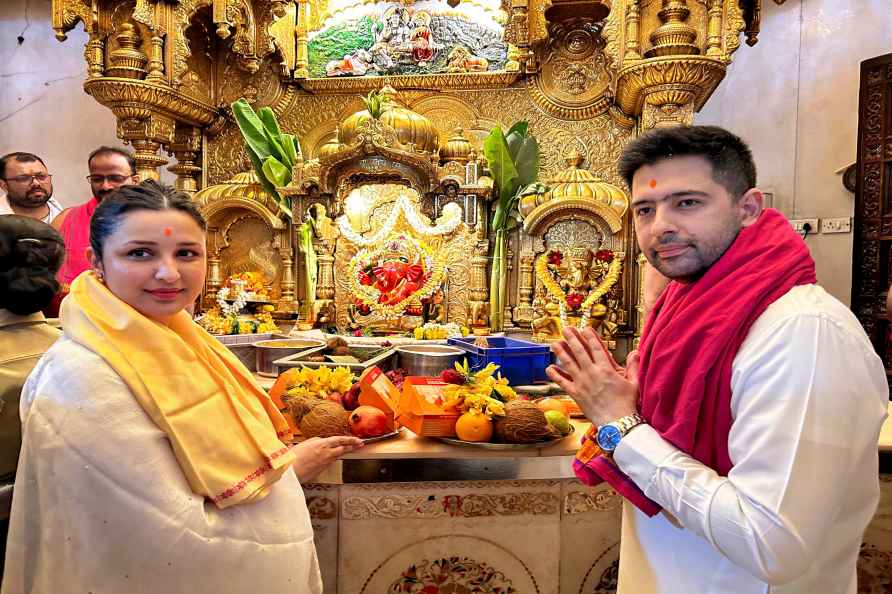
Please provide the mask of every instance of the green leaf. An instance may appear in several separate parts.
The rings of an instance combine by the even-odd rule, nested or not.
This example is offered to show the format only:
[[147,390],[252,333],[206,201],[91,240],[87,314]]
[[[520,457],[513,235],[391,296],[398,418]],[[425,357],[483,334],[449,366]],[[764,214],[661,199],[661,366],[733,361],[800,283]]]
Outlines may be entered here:
[[[247,101],[242,98],[236,101],[232,105],[232,110],[246,144],[261,160],[264,159],[272,153],[265,132],[265,127],[260,119]],[[258,168],[258,175],[260,171]]]
[[281,199],[274,185],[267,178],[263,171],[263,162],[259,156],[248,146],[246,149],[255,171],[257,177],[263,189],[275,199],[277,203],[281,203]]
[[270,147],[270,156],[275,158],[281,163],[289,168],[294,164],[290,162],[280,138],[274,136],[264,127],[264,132]]
[[291,170],[274,157],[270,155],[263,163],[262,170],[267,179],[277,187],[282,187],[287,185],[291,179]]
[[281,137],[283,147],[290,160],[292,165],[297,161],[297,157],[300,152],[299,146],[294,135],[290,134],[283,134]]
[[267,130],[275,137],[281,136],[282,132],[277,121],[275,114],[271,108],[267,107],[262,107],[257,111],[258,116]]
[[526,138],[528,138],[528,124],[524,121],[518,121],[511,127],[506,135],[506,141],[508,145],[512,160],[517,161],[517,155],[521,145]]
[[[518,183],[518,173],[510,154],[501,128],[495,127],[486,138],[484,142],[484,153],[492,173],[494,182],[498,188],[500,198],[495,217],[499,217],[499,211],[517,191]],[[494,225],[494,230],[500,228]]]
[[537,140],[532,136],[527,136],[522,142],[514,159],[516,169],[518,173],[518,186],[525,187],[537,180],[539,169],[539,150]]

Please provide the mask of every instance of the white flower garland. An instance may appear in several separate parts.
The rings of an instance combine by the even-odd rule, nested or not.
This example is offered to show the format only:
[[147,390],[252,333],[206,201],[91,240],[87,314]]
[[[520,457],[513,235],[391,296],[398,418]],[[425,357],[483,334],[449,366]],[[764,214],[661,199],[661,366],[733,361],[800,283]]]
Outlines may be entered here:
[[229,295],[230,291],[230,287],[222,287],[217,294],[217,303],[224,318],[235,316],[244,308],[247,303],[247,294],[242,289],[237,295],[235,301],[231,304],[227,303],[226,299]]
[[396,224],[400,213],[402,212],[406,220],[416,233],[425,236],[436,236],[451,233],[462,223],[462,214],[460,208],[456,210],[450,209],[449,218],[439,225],[429,226],[422,220],[410,199],[402,194],[396,201],[387,219],[375,234],[370,237],[364,237],[353,229],[346,215],[342,215],[338,220],[339,228],[343,236],[351,242],[362,247],[380,243],[388,237]]
[[[591,315],[590,307],[583,311],[582,315],[576,326],[578,330],[582,330],[589,326]],[[568,319],[564,302],[559,302],[560,312],[560,319],[563,327],[568,327]]]

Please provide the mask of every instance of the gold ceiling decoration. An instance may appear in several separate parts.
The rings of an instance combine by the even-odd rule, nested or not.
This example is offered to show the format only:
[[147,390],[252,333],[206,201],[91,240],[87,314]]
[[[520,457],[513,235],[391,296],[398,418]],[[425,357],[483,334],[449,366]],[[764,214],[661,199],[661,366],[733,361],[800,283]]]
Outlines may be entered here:
[[[533,270],[551,245],[573,246],[597,238],[622,272],[591,312],[616,341],[638,329],[638,257],[627,215],[628,198],[614,166],[625,143],[653,127],[690,123],[724,77],[744,34],[751,45],[758,34],[763,0],[465,0],[456,4],[366,0],[52,0],[52,24],[59,40],[80,23],[87,33],[85,91],[117,116],[117,136],[133,146],[139,175],[156,179],[162,166],[175,174],[177,187],[196,195],[212,221],[207,297],[212,298],[226,272],[254,265],[274,272],[276,306],[283,315],[299,310],[303,322],[326,318],[351,329],[373,304],[352,302],[346,267],[358,250],[331,222],[343,213],[352,190],[372,185],[414,189],[418,196],[414,215],[433,224],[460,208],[462,229],[430,249],[445,254],[443,280],[433,294],[446,318],[481,327],[488,325],[489,263],[492,259],[489,225],[496,188],[483,157],[483,140],[492,128],[527,121],[541,148],[541,177],[552,189],[526,199],[520,209],[525,221],[512,232],[507,249],[508,299],[504,318],[512,325],[558,328],[563,322],[543,298]],[[302,144],[289,187],[278,190],[291,199],[295,219],[289,222],[246,170],[251,167],[229,105],[242,96],[256,108],[271,106],[285,132],[294,133]],[[305,247],[297,249],[296,229],[313,213],[317,270],[315,295],[307,295]],[[362,109],[361,96],[384,88],[395,102],[376,119]],[[414,301],[405,308],[411,318],[431,305]]]

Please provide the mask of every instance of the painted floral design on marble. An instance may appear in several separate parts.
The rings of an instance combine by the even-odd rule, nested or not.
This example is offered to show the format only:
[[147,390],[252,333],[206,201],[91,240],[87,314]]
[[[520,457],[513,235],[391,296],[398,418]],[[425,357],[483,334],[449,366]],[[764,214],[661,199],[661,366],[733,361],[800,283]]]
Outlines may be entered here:
[[510,581],[504,574],[486,564],[469,557],[459,557],[455,556],[432,561],[424,560],[407,568],[388,590],[388,594],[513,594],[517,592]]
[[343,501],[343,518],[351,520],[363,520],[375,518],[395,519],[424,518],[535,515],[555,514],[559,511],[560,501],[556,495],[548,493],[522,492],[506,494],[458,494],[402,496],[389,495],[374,497],[363,497],[355,496],[347,498]]

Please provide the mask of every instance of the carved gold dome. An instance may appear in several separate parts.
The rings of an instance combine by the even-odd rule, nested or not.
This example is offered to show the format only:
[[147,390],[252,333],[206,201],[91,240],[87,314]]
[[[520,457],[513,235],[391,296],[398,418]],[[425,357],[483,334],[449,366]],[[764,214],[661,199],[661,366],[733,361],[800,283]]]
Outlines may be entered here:
[[[382,114],[379,119],[382,123],[394,129],[398,141],[405,146],[414,145],[415,150],[431,153],[436,152],[439,145],[438,133],[432,122],[425,117],[401,105],[397,100],[397,92],[388,85],[383,88],[381,92],[391,97],[391,107]],[[340,125],[338,138],[340,145],[351,145],[357,137],[360,126],[372,117],[366,109],[353,114],[344,120]]]
[[463,130],[457,127],[454,134],[447,142],[445,146],[440,149],[440,159],[444,162],[454,161],[464,163],[468,162],[472,149],[472,144],[463,135]]
[[523,197],[519,207],[521,214],[526,217],[540,205],[557,201],[567,202],[572,201],[579,201],[590,202],[602,207],[606,207],[620,217],[628,210],[628,200],[625,193],[619,188],[609,183],[602,181],[589,171],[581,168],[583,157],[575,151],[566,157],[567,168],[556,175],[551,181],[551,190],[541,195],[532,195]]

